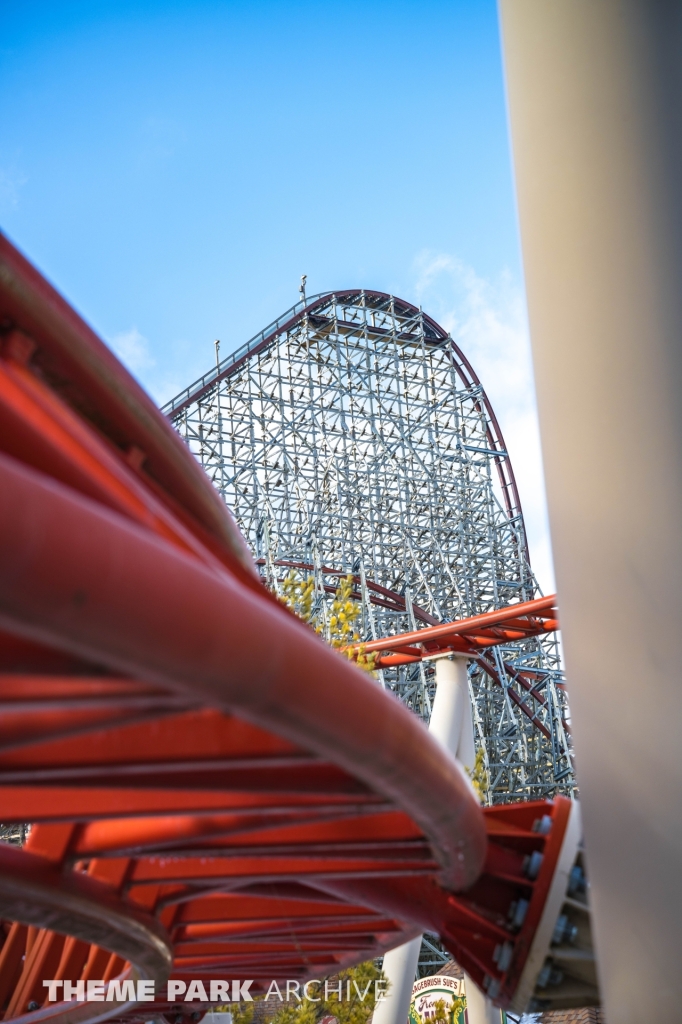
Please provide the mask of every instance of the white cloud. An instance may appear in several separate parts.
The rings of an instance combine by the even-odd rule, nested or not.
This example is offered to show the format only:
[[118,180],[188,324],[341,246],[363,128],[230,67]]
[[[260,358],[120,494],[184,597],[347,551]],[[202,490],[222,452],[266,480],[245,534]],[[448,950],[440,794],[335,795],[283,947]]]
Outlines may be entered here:
[[415,262],[416,293],[425,310],[447,329],[472,364],[484,387],[495,411],[510,454],[520,494],[529,540],[533,567],[544,593],[554,590],[554,580],[529,337],[523,294],[506,273],[494,282],[479,277],[473,269],[451,255],[423,252]]
[[20,189],[25,185],[28,179],[24,174],[14,168],[0,168],[0,210],[8,211],[17,207],[19,202]]
[[171,398],[178,394],[195,377],[180,376],[180,370],[177,361],[165,359],[157,360],[154,355],[151,343],[134,325],[129,330],[119,333],[108,340],[109,346],[126,367],[131,372],[157,405],[162,406]]
[[127,331],[118,334],[110,340],[110,346],[119,358],[132,373],[138,376],[151,369],[157,364],[151,354],[148,340],[134,326]]

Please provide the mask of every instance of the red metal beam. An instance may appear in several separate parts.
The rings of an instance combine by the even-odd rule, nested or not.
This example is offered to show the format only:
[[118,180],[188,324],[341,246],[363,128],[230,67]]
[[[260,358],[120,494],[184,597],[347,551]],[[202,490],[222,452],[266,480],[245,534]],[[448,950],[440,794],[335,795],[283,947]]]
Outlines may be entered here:
[[375,653],[379,655],[375,663],[378,667],[402,664],[431,657],[435,654],[450,651],[474,655],[491,646],[529,638],[560,629],[555,594],[530,601],[511,605],[473,617],[426,627],[405,633],[353,645],[348,649],[356,653]]
[[[47,999],[41,980],[110,980],[146,963],[140,928],[174,956],[174,976],[227,979],[242,970],[262,988],[272,976],[305,980],[381,954],[426,927],[437,930],[474,977],[507,978],[495,967],[494,948],[500,940],[516,944],[515,970],[528,949],[499,908],[523,897],[537,910],[544,898],[542,886],[524,876],[523,854],[550,850],[562,838],[563,802],[502,810],[514,833],[514,855],[505,852],[498,808],[483,814],[461,770],[406,709],[320,640],[263,589],[227,512],[189,452],[146,396],[83,322],[6,241],[0,238],[0,707],[0,804],[3,822],[32,822],[26,848],[0,857],[0,900],[7,922],[0,930],[0,1007],[7,1018],[27,1018]],[[552,619],[547,608],[515,606],[505,618],[478,617],[462,629],[438,626],[399,639],[409,658],[451,644],[479,646],[545,630]],[[103,1016],[101,1002],[56,1006],[40,1020],[83,1022]],[[63,903],[87,892],[90,903],[68,919]],[[169,1010],[162,991],[143,1019]],[[552,818],[549,837],[531,829],[539,817]],[[146,967],[161,981],[165,967]]]

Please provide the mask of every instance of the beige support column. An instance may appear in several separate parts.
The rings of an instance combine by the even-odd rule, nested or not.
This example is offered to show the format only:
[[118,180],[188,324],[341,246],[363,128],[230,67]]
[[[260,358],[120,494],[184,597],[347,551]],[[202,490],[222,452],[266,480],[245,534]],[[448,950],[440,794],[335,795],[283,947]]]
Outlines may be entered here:
[[466,1005],[468,1024],[501,1024],[501,1013],[477,986],[469,976],[465,974],[465,983]]
[[552,534],[584,826],[596,944],[606,1020],[630,1024],[641,1020],[643,992],[648,1020],[673,1023],[682,1015],[682,882],[682,682],[680,666],[680,625],[682,621],[682,4],[677,0],[501,0],[501,19],[518,202]]
[[384,958],[383,971],[389,983],[388,995],[376,1006],[373,1017],[373,1024],[407,1024],[413,984],[415,979],[422,939],[420,934],[414,939],[388,952]]
[[[475,748],[472,712],[468,681],[467,658],[455,656],[451,658],[445,657],[437,659],[435,663],[437,686],[430,724],[430,731],[448,751],[453,752],[464,768],[472,769],[475,761]],[[500,1024],[500,1012],[477,986],[469,976],[465,974],[465,984],[468,1024]]]
[[475,760],[475,754],[472,713],[469,690],[466,658],[445,656],[435,659],[435,671],[437,687],[429,727],[430,732],[448,752],[453,754],[465,767],[471,769]]
[[[429,731],[449,753],[453,753],[465,767],[472,768],[475,760],[475,752],[472,711],[469,690],[466,658],[442,656],[435,660],[435,670],[437,687],[429,727]],[[406,1024],[421,944],[421,935],[410,942],[389,952],[384,959],[384,972],[390,983],[389,996],[375,1009],[374,1024]],[[465,975],[468,1024],[500,1024],[500,1014],[469,977]]]

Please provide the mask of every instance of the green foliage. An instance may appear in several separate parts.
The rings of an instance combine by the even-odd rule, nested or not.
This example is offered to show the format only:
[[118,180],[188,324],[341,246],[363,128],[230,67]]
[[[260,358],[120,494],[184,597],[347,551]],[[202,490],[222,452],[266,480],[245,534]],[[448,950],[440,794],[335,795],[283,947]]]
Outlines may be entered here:
[[[330,990],[330,998],[322,1004],[324,1008],[320,1016],[331,1015],[337,1018],[339,1024],[366,1024],[375,1007],[375,981],[386,981],[383,972],[375,966],[371,960],[367,962],[341,972],[337,977],[342,983],[343,1000],[339,1000],[338,995]],[[367,993],[363,1001],[360,995]],[[350,990],[351,999],[346,998]],[[329,986],[331,990],[332,981],[330,980]],[[334,978],[334,985],[338,983]]]
[[449,1024],[449,1015],[446,1009],[445,999],[439,999],[434,1003],[435,1015],[432,1019],[436,1024]]
[[314,1024],[318,1020],[320,1015],[318,1009],[321,1004],[317,1004],[303,999],[300,1003],[286,1003],[277,1010],[273,1017],[270,1018],[271,1024]]
[[301,580],[293,568],[285,578],[282,585],[283,594],[281,600],[305,622],[311,623],[314,595],[314,576],[309,576]]
[[[375,1007],[375,982],[384,982],[384,992],[388,991],[383,972],[375,966],[372,960],[354,967],[346,969],[327,980],[328,998],[325,998],[325,983],[308,987],[311,998],[281,1003],[272,997],[267,1002],[261,997],[255,1002],[226,1007],[232,1012],[234,1024],[252,1024],[256,1002],[263,1002],[263,1012],[258,1014],[258,1019],[269,1024],[314,1024],[325,1016],[334,1016],[339,1024],[366,1024]],[[341,984],[342,999],[337,991]]]
[[448,1006],[444,999],[437,1000],[435,1004],[435,1015],[431,1020],[436,1024],[459,1024],[460,1018],[464,1021],[464,1011],[466,1004],[466,1000],[462,997],[458,997]]
[[[433,1018],[428,1018],[427,1024],[465,1024],[465,1017],[466,999],[463,997],[457,997],[449,1004],[443,999],[439,999],[434,1003],[435,1015]],[[416,1007],[414,1001],[410,1007],[408,1024],[425,1024]]]
[[489,774],[485,765],[485,757],[483,748],[479,748],[477,752],[474,765],[472,769],[465,769],[470,778],[481,803],[485,803],[488,795],[489,787]]
[[349,643],[360,639],[358,634],[354,632],[354,624],[360,613],[359,603],[352,598],[353,578],[351,574],[341,580],[336,590],[335,597],[331,607],[331,613],[329,621],[329,635],[330,643],[335,647],[345,646]]
[[356,623],[361,614],[361,607],[359,602],[353,598],[353,576],[350,574],[340,580],[331,606],[329,619],[326,628],[323,620],[314,613],[314,577],[310,575],[302,578],[292,568],[282,583],[282,602],[326,640],[334,648],[368,672],[373,670],[377,656],[374,652],[366,655],[363,644],[358,644],[360,637],[356,630]]
[[450,1008],[450,1013],[453,1024],[464,1024],[465,1018],[466,999],[463,997],[455,998]]
[[255,1010],[255,1002],[246,1002],[238,1004],[235,1008],[234,1004],[229,1004],[225,1006],[217,1007],[215,1010],[229,1012],[232,1014],[233,1024],[252,1024]]

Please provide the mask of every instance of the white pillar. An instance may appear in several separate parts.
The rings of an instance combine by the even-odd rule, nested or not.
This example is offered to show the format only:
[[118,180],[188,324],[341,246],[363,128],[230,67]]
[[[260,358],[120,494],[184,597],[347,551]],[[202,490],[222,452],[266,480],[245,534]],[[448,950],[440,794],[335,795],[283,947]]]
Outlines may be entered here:
[[[474,768],[475,750],[472,712],[470,700],[466,657],[444,656],[434,661],[437,687],[428,730],[441,745],[467,768]],[[421,944],[421,935],[410,942],[389,952],[385,957],[383,971],[390,983],[389,996],[375,1009],[374,1024],[406,1024]],[[468,1024],[499,1024],[500,1014],[469,977],[465,975]]]
[[447,753],[452,754],[467,768],[473,768],[476,757],[473,730],[473,722],[466,657],[438,657],[435,662],[436,692],[428,731],[445,749]]
[[501,1024],[501,1013],[477,986],[469,976],[465,974],[465,989],[468,1024]]
[[413,985],[415,978],[422,939],[421,934],[414,939],[388,952],[384,958],[383,971],[390,984],[387,996],[376,1006],[373,1017],[373,1024],[406,1024],[408,1017]]
[[504,52],[522,246],[550,516],[601,990],[607,1021],[630,1024],[642,1019],[643,992],[648,1021],[673,1022],[682,1016],[682,882],[682,692],[680,664],[682,609],[682,7],[680,0],[500,0]]
[[435,660],[435,669],[437,688],[430,721],[429,731],[449,753],[453,754],[465,767],[471,770],[474,766],[475,752],[472,711],[468,684],[467,659],[460,657],[442,657]]

